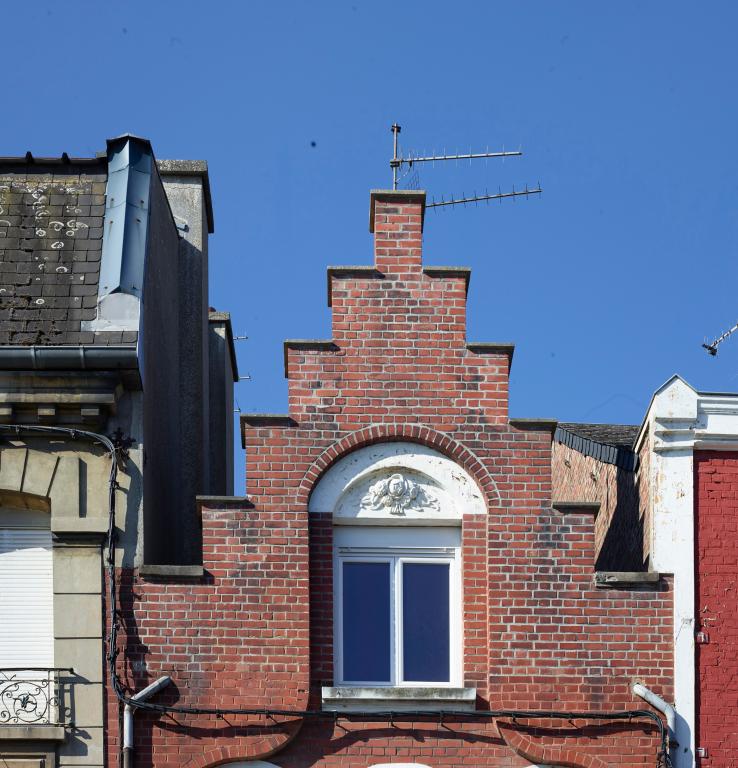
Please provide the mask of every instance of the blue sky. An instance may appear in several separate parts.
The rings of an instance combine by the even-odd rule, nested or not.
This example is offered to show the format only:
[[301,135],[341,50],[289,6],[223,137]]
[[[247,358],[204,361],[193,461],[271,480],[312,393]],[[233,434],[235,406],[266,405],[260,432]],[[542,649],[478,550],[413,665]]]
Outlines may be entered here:
[[514,341],[517,345],[511,381],[511,415],[585,421],[640,422],[653,390],[676,371],[701,390],[738,391],[738,334],[712,359],[699,346],[738,320],[735,269],[738,241],[738,45],[738,4],[726,2],[343,2],[70,2],[7,3],[3,10],[2,154],[91,154],[103,148],[106,138],[128,131],[151,139],[158,158],[206,158],[210,167],[216,229],[211,241],[211,304],[233,315],[234,330],[250,339],[238,344],[239,368],[253,378],[236,386],[242,411],[285,412],[281,341],[286,337],[325,338],[331,334],[324,282],[327,264],[370,264],[372,240],[367,228],[369,189],[389,186],[390,123],[400,122],[404,147],[418,150],[523,149],[523,158],[421,170],[420,184],[431,196],[542,183],[542,198],[427,214],[425,263],[472,266],[468,338],[475,341]]

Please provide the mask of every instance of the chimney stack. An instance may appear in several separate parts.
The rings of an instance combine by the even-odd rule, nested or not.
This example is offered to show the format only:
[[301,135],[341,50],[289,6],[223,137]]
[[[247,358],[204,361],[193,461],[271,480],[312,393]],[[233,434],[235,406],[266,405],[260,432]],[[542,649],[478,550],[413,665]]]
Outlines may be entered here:
[[372,190],[370,198],[370,232],[374,233],[374,247],[375,267],[379,272],[396,275],[406,272],[418,272],[422,266],[422,236],[426,195],[424,191]]

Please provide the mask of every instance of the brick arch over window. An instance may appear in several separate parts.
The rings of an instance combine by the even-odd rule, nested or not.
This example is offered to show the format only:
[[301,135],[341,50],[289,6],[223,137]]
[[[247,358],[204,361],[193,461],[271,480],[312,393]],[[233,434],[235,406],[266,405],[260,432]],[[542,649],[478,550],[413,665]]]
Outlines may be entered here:
[[219,764],[225,768],[280,768],[272,763],[259,760],[252,761],[250,760],[239,760]]
[[383,424],[366,427],[346,435],[321,453],[306,472],[298,489],[297,500],[299,505],[307,507],[311,492],[324,473],[339,459],[352,452],[369,445],[387,442],[412,442],[432,448],[447,456],[461,466],[472,476],[484,495],[488,509],[499,505],[501,499],[496,483],[484,464],[470,449],[448,435],[421,424]]
[[260,758],[268,757],[281,750],[291,742],[300,730],[302,718],[286,728],[286,732],[279,734],[272,734],[245,744],[233,744],[212,749],[206,751],[186,764],[188,768],[214,768],[218,766],[240,768],[271,768],[272,764],[264,761]]
[[497,721],[497,727],[501,737],[514,752],[534,765],[545,765],[557,768],[609,768],[609,764],[591,753],[585,753],[570,746],[560,746],[537,744],[524,733],[517,729],[513,724],[502,721]]

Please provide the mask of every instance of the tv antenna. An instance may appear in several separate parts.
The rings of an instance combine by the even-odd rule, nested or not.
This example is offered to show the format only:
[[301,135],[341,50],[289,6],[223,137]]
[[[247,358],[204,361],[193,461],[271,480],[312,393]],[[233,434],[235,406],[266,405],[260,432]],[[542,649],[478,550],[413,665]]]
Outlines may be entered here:
[[[411,155],[404,157],[399,153],[399,134],[401,130],[401,126],[395,123],[390,127],[393,134],[393,156],[389,164],[392,171],[392,190],[398,190],[398,174],[406,167],[409,174],[415,165],[421,163],[430,163],[465,160],[473,161],[479,159],[500,158],[522,156],[522,151],[481,152],[477,153],[470,152],[466,154],[418,156]],[[447,200],[442,197],[440,201],[432,200],[425,208],[437,208],[462,204],[470,204],[499,199],[512,198],[523,196],[527,197],[543,192],[539,184],[531,190],[528,186],[521,190],[517,190],[513,187],[511,191],[504,192],[499,188],[497,193],[490,194],[486,189],[483,195],[474,194],[470,196],[462,195],[458,197],[453,196]],[[417,173],[414,175],[416,188],[418,186]]]
[[737,323],[722,334],[709,344],[706,342],[702,344],[702,347],[706,349],[709,355],[716,356],[718,349],[717,350],[718,345],[724,341],[738,329],[738,323]]

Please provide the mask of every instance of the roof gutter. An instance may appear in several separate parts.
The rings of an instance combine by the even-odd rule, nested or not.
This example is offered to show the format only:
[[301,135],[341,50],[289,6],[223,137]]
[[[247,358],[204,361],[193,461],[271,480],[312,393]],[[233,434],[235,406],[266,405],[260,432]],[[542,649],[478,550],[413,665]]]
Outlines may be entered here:
[[0,370],[137,370],[139,365],[136,346],[96,346],[92,345],[72,346],[32,346],[0,346]]

